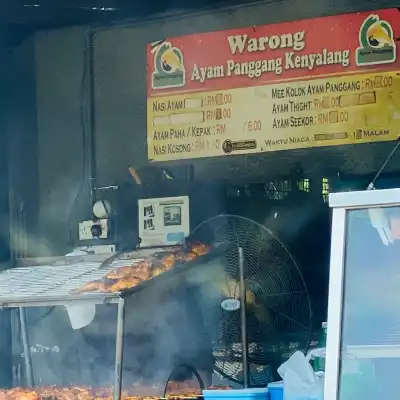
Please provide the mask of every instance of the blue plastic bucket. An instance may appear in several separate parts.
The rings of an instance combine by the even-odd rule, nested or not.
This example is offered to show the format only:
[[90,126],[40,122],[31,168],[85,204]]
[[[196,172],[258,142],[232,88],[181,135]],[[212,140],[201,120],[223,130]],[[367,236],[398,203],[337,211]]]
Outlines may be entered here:
[[269,400],[283,400],[283,382],[273,382],[268,385],[268,390]]
[[203,396],[205,400],[268,400],[268,388],[248,388],[246,389],[222,390],[203,390]]

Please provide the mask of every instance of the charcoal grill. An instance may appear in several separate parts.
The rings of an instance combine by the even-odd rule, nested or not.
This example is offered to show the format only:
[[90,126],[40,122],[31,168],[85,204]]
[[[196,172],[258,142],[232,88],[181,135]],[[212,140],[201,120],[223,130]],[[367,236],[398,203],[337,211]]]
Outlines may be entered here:
[[79,262],[75,264],[61,265],[45,265],[30,267],[18,267],[0,272],[0,309],[10,308],[18,309],[21,331],[27,385],[32,388],[34,384],[31,352],[29,346],[26,315],[26,307],[41,307],[64,306],[91,304],[97,305],[117,304],[114,379],[113,400],[119,400],[121,395],[125,318],[125,313],[127,297],[152,285],[158,283],[164,285],[167,281],[176,279],[178,275],[184,273],[193,267],[208,261],[224,252],[224,246],[220,246],[204,256],[198,257],[195,261],[176,266],[175,268],[141,284],[136,287],[120,293],[92,293],[72,294],[77,289],[91,281],[100,279],[116,268],[147,256],[141,251],[135,252],[134,257],[109,263],[95,262]]

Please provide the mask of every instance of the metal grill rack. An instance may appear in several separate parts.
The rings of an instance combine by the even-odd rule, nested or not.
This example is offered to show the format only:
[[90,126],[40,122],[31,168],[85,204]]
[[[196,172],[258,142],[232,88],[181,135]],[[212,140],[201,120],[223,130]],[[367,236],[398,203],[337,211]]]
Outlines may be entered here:
[[100,304],[119,296],[114,294],[108,295],[97,293],[90,293],[78,295],[71,295],[72,291],[93,280],[100,279],[111,270],[116,267],[113,265],[104,269],[99,269],[101,263],[84,263],[80,264],[63,266],[42,266],[15,268],[4,271],[0,273],[0,307],[23,307],[65,305],[70,302],[76,300],[82,301],[87,300]]

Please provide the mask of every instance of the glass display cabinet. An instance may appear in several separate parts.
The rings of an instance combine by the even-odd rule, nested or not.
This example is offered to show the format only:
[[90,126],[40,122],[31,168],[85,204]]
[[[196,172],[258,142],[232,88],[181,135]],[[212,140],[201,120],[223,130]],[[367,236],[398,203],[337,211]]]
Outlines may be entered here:
[[400,367],[400,189],[391,189],[330,194],[330,202],[333,212],[328,314],[328,325],[325,384],[325,400],[383,399],[388,400],[397,399],[400,392],[400,381],[398,374]]

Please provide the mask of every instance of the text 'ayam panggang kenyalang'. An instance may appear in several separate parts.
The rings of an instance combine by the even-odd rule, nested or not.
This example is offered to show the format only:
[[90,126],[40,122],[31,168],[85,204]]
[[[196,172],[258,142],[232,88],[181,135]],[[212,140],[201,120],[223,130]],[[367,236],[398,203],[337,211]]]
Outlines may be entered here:
[[346,68],[350,63],[349,50],[331,51],[325,48],[320,52],[296,55],[297,52],[304,51],[306,43],[306,38],[305,31],[297,31],[299,32],[278,35],[255,37],[250,37],[246,34],[232,36],[228,36],[227,39],[232,55],[248,53],[256,53],[281,49],[289,49],[289,51],[285,52],[283,57],[269,58],[253,61],[240,62],[233,60],[227,60],[226,64],[220,65],[199,66],[198,64],[194,64],[191,74],[191,80],[203,83],[207,80],[232,76],[247,76],[250,78],[257,78],[266,73],[274,73],[280,76],[284,70],[301,69],[313,70],[316,66],[341,65]]

